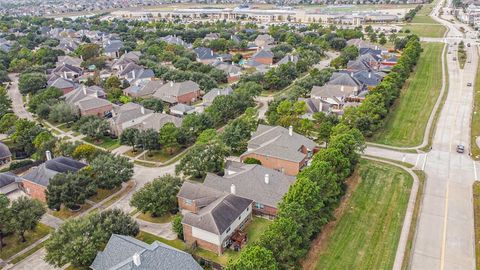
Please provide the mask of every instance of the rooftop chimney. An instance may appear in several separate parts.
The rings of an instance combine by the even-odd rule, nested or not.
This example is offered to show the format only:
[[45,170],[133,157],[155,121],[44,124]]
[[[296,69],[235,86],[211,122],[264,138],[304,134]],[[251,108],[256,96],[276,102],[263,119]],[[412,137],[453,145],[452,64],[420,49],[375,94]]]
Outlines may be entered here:
[[344,92],[344,85],[341,85],[341,90],[340,88],[341,92]]
[[46,158],[47,160],[51,160],[52,159],[52,155],[50,151],[48,150],[44,153],[46,154]]
[[135,253],[133,256],[133,262],[137,267],[141,265],[141,261],[140,256],[138,253]]
[[83,88],[82,87],[84,95],[87,95],[87,89],[84,85]]
[[230,191],[231,189],[231,194],[235,195],[236,193],[236,186],[233,184],[231,184]]
[[371,74],[372,75],[370,71],[368,74],[368,78],[371,78]]
[[145,114],[145,109],[142,105],[141,110],[141,114]]
[[135,79],[136,78],[135,75],[135,69],[133,69],[132,72],[132,78]]
[[269,184],[269,174],[265,174],[265,176],[264,180],[266,184]]
[[293,136],[293,126],[289,126],[289,136]]
[[173,84],[173,81],[170,81],[170,85],[172,88]]

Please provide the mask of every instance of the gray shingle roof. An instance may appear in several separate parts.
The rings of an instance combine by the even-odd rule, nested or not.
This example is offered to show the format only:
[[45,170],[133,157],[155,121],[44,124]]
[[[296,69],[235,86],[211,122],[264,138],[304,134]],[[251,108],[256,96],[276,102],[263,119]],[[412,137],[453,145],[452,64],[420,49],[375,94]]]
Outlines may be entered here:
[[241,197],[231,194],[227,194],[220,197],[202,209],[197,213],[185,213],[182,223],[210,232],[217,234],[221,234],[226,231],[233,222],[252,204],[252,200]]
[[311,91],[311,96],[314,97],[330,98],[337,97],[348,97],[354,95],[359,91],[358,87],[356,86],[333,85],[325,84],[327,85],[319,86],[313,86],[312,90]]
[[104,48],[104,50],[106,53],[110,53],[119,51],[123,46],[123,42],[119,40],[110,40],[109,43],[106,44]]
[[263,58],[273,58],[274,56],[273,52],[272,52],[268,50],[261,50],[252,55],[252,58],[250,59]]
[[196,54],[198,59],[202,60],[215,59],[216,59],[217,55],[215,54],[214,53],[212,49],[204,47],[199,47],[193,50]]
[[153,81],[142,82],[138,84],[134,84],[124,90],[124,92],[134,96],[141,96],[139,97],[152,95],[156,91],[163,85],[163,82],[159,80],[151,80]]
[[56,80],[49,84],[49,86],[55,87],[61,89],[73,87],[77,86],[76,85],[73,81],[65,79],[61,77],[60,77],[56,79]]
[[4,143],[0,142],[0,158],[4,158],[11,157],[12,155],[10,150],[9,149]]
[[248,151],[241,155],[243,156],[252,153],[296,162],[301,162],[307,155],[299,151],[303,146],[312,151],[316,146],[315,142],[303,136],[293,132],[291,136],[289,134],[289,130],[280,126],[275,126],[259,125],[256,132],[252,136],[252,137],[248,143]]
[[[95,259],[90,267],[94,270],[182,270],[202,270],[202,268],[193,258],[190,254],[156,241],[149,245],[132,237],[114,234],[113,233],[104,250],[98,253]],[[138,256],[139,266],[134,261],[133,256]]]
[[0,188],[1,188],[10,184],[14,183],[16,181],[17,177],[15,174],[8,172],[4,173],[0,173]]
[[37,167],[33,168],[25,174],[22,178],[46,187],[48,186],[49,180],[59,173],[75,172],[86,166],[86,164],[80,162],[66,157],[59,157],[49,160]]
[[214,99],[218,96],[225,96],[230,95],[233,93],[233,89],[230,87],[225,87],[227,88],[219,89],[221,88],[216,88],[212,89],[203,96],[202,99],[204,102],[205,103],[212,103]]
[[[274,207],[276,207],[295,180],[295,177],[286,175],[276,170],[271,169],[258,165],[254,165],[242,164],[241,168],[235,168],[236,173],[230,174],[226,174],[222,177],[216,175],[211,173],[208,173],[204,181],[204,185],[223,192],[229,192],[232,184],[234,184],[236,188],[236,195],[253,200],[260,203]],[[229,169],[227,166],[226,170],[228,173]],[[266,178],[268,179],[268,183],[266,183]]]
[[334,72],[331,77],[327,84],[332,85],[339,85],[350,86],[355,87],[355,86],[359,87],[361,85],[357,80],[352,77],[351,77],[349,73],[339,72]]
[[171,97],[175,98],[192,92],[200,90],[200,88],[198,84],[190,80],[188,81],[181,82],[173,83],[175,82],[166,83],[156,91],[153,95],[153,97],[164,100],[168,102],[170,101],[164,99],[166,98]]

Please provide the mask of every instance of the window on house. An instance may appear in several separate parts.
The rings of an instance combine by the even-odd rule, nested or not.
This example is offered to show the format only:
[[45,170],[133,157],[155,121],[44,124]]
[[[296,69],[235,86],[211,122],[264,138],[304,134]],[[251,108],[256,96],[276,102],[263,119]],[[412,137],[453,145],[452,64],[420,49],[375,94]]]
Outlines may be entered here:
[[226,231],[227,234],[231,229],[229,226]]
[[260,203],[255,203],[255,208],[259,209],[263,209],[264,207],[264,205]]
[[184,201],[186,205],[192,205],[193,203],[193,201],[189,199],[185,199],[185,201]]

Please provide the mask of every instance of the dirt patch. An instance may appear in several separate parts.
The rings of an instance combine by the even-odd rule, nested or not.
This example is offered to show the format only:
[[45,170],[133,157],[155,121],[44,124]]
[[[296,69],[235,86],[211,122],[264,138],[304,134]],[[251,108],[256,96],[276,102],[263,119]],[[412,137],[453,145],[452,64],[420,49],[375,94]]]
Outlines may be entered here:
[[347,206],[353,192],[354,192],[361,180],[358,168],[352,176],[348,178],[346,182],[347,186],[347,189],[345,194],[342,198],[339,205],[334,212],[334,219],[328,223],[323,227],[321,231],[318,235],[311,243],[310,249],[306,257],[302,262],[302,269],[307,270],[314,270],[317,262],[318,255],[324,251],[328,245],[328,241],[337,224],[339,219],[344,213],[347,208]]

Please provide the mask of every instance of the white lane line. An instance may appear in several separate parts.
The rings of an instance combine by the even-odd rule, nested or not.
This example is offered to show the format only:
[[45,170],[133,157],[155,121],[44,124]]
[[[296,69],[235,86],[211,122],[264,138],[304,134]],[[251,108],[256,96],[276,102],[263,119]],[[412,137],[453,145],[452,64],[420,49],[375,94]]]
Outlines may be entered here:
[[422,171],[426,170],[425,169],[427,158],[427,154],[428,156],[427,152],[424,156],[424,161],[422,167]]
[[402,160],[402,162],[405,162],[406,156],[406,154],[404,154]]
[[416,162],[415,163],[415,167],[417,167],[420,155],[417,155]]
[[443,230],[442,240],[441,259],[440,270],[443,270],[444,268],[445,256],[446,238],[447,226],[448,206],[449,185],[448,179],[447,182],[445,197],[445,203],[444,207],[445,207],[444,215]]

